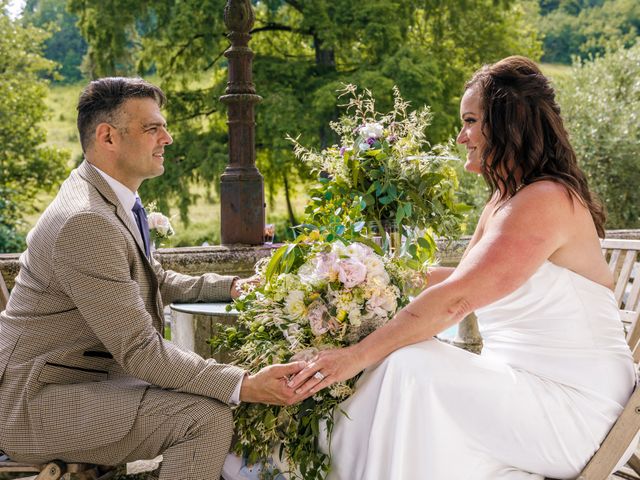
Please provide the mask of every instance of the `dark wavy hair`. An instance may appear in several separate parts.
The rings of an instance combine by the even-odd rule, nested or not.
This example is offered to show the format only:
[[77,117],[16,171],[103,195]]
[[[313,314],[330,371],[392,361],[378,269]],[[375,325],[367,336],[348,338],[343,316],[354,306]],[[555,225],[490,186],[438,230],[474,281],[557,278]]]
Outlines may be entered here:
[[586,177],[577,164],[576,155],[569,141],[552,86],[534,62],[522,56],[511,56],[477,71],[465,86],[465,91],[472,88],[479,94],[483,113],[482,128],[486,144],[481,154],[482,162],[482,174],[494,195],[497,190],[500,200],[509,198],[516,194],[520,187],[541,180],[550,180],[564,185],[569,195],[575,195],[589,209],[599,236],[604,237],[605,214],[603,205],[589,189]]

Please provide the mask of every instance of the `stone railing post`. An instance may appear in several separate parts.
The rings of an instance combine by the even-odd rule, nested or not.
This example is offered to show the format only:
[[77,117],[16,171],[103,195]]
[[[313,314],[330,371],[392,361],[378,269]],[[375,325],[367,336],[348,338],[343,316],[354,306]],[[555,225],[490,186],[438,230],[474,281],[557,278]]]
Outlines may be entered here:
[[221,177],[221,243],[257,245],[264,243],[265,212],[264,207],[264,185],[263,178],[255,165],[255,117],[254,106],[262,99],[256,93],[252,78],[252,63],[253,53],[248,46],[250,32],[255,19],[250,0],[228,0],[224,12],[225,24],[230,32],[228,36],[232,46],[223,54],[228,58],[228,81],[225,94],[219,99],[228,106],[229,163]]
[[[471,313],[462,320],[458,325],[457,334],[452,343],[459,347],[475,353],[480,353],[482,348],[482,339],[479,330],[477,320],[475,314]],[[468,244],[469,238],[463,238],[463,239],[451,242],[438,241],[439,263],[442,266],[455,267],[459,262]]]

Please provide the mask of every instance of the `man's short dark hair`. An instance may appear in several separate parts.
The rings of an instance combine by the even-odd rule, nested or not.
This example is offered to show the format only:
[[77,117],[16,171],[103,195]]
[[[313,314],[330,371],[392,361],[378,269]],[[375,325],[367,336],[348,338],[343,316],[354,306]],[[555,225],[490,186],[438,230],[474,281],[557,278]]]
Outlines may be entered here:
[[77,120],[77,126],[83,151],[84,153],[90,147],[96,127],[102,122],[114,123],[116,112],[126,100],[134,98],[153,98],[161,108],[166,102],[166,97],[160,88],[140,78],[112,77],[106,77],[90,82],[80,96],[77,108],[78,113]]

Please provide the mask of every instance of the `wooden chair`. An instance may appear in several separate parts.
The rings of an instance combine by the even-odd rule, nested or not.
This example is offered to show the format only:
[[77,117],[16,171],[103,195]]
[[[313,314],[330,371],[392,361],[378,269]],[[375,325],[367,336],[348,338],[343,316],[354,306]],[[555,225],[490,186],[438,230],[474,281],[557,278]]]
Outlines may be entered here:
[[25,473],[33,472],[38,474],[32,477],[23,478],[22,480],[107,480],[113,478],[116,470],[102,471],[96,465],[78,464],[71,463],[69,464],[55,460],[45,464],[28,464],[15,462],[8,460],[0,461],[0,472]]
[[[615,283],[614,293],[621,311],[621,316],[627,332],[627,341],[631,349],[635,363],[640,363],[640,307],[639,303],[640,283],[640,240],[604,239],[602,243],[603,252],[614,275]],[[640,430],[640,386],[637,385],[635,390],[618,419],[613,426],[598,450],[584,468],[577,480],[605,480],[611,475],[614,469],[633,441]],[[640,476],[640,459],[634,453],[627,463],[627,467]],[[623,478],[634,478],[629,475]]]

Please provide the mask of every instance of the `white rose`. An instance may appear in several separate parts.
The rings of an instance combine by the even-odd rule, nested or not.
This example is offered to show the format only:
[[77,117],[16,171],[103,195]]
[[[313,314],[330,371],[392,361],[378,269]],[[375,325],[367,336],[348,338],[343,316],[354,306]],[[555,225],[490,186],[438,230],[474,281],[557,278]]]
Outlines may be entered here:
[[361,134],[366,138],[379,138],[383,136],[384,130],[382,125],[378,123],[366,123],[360,130]]
[[287,296],[285,300],[285,310],[292,318],[297,319],[302,318],[306,313],[306,308],[304,302],[304,292],[299,290],[292,290]]
[[380,290],[374,293],[368,301],[366,307],[367,311],[372,312],[381,317],[386,317],[388,313],[395,311],[397,307],[397,301],[395,293],[390,289],[383,289],[385,290]]
[[348,312],[349,323],[354,326],[357,327],[361,325],[362,321],[362,315],[359,308],[355,308]]
[[367,269],[367,282],[376,285],[387,285],[390,281],[389,275],[386,271],[384,264],[380,259],[374,256],[370,256],[362,260]]
[[171,235],[173,232],[173,230],[169,220],[166,216],[158,212],[153,212],[148,215],[148,224],[150,230],[156,229],[159,235],[164,236]]
[[346,250],[347,253],[350,257],[358,259],[364,263],[364,260],[370,258],[377,259],[373,252],[371,248],[363,244],[356,242],[354,242],[347,247]]

